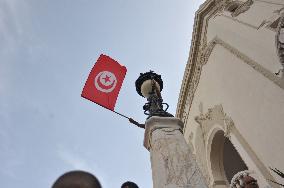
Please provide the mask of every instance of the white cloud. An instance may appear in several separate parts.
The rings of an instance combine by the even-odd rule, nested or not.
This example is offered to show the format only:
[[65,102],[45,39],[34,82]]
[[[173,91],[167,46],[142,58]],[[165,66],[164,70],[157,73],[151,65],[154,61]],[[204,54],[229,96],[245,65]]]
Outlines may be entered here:
[[1,82],[0,89],[0,96],[8,92],[11,77],[10,74],[12,67],[11,59],[14,59],[21,43],[23,30],[23,24],[21,20],[26,19],[27,13],[27,8],[26,4],[22,1],[10,0],[0,0],[0,58],[1,56],[0,63],[0,78]]
[[31,8],[30,4],[26,1],[12,0],[0,0],[0,78],[1,82],[0,87],[0,96],[9,96],[9,92],[11,92],[12,86],[13,75],[14,70],[21,66],[23,66],[23,62],[40,62],[38,61],[33,61],[33,58],[37,57],[37,53],[42,52],[41,46],[37,37],[35,34],[33,25],[31,20],[32,18]]
[[18,150],[14,148],[12,142],[14,141],[11,139],[11,135],[9,132],[8,127],[2,124],[1,126],[0,124],[0,154],[1,152],[0,160],[5,162],[1,164],[0,173],[2,177],[8,177],[16,180],[20,178],[17,175],[17,171],[24,163],[24,155],[22,151],[23,150]]
[[96,166],[95,166],[93,162],[88,161],[74,152],[69,151],[71,150],[62,149],[62,148],[56,152],[58,152],[58,154],[59,158],[66,164],[70,166],[75,170],[81,170],[89,172],[94,174],[98,179],[103,186],[103,187],[107,187],[107,184],[105,180],[107,176],[101,172],[99,168]]
[[23,31],[23,19],[26,19],[28,10],[27,9],[27,4],[22,1],[10,0],[2,0],[0,3],[0,38],[2,45],[0,53],[5,54],[11,52],[13,52],[19,44]]
[[67,164],[71,166],[72,168],[77,169],[83,170],[90,171],[92,170],[85,160],[78,156],[76,154],[66,150],[58,150],[58,154],[61,160],[62,160]]

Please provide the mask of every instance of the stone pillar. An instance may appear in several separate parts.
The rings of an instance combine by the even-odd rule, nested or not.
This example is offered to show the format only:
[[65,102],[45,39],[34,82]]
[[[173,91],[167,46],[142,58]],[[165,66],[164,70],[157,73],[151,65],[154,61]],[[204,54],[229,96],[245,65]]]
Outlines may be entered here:
[[202,175],[194,159],[191,151],[182,134],[183,124],[179,119],[172,117],[159,117],[153,116],[146,121],[145,126],[144,145],[150,152],[153,184],[153,188],[207,188],[206,184],[205,179]]

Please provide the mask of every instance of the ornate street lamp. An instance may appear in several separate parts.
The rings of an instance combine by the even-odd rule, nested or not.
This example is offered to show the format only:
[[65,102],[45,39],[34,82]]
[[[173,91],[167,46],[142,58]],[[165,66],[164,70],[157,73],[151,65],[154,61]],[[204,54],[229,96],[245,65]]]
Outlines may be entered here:
[[[169,105],[164,103],[160,93],[163,88],[163,82],[160,75],[157,74],[151,71],[145,73],[141,73],[135,84],[137,93],[141,96],[147,98],[147,103],[143,106],[144,112],[148,117],[145,124],[140,124],[132,119],[130,118],[130,122],[142,128],[145,128],[144,139],[144,145],[147,150],[149,150],[150,154],[152,172],[153,186],[155,188],[166,187],[164,188],[175,187],[189,187],[208,188],[206,182],[199,169],[196,162],[194,161],[194,157],[185,140],[183,134],[183,123],[180,119],[173,117],[173,115],[167,112]],[[168,169],[168,166],[173,166],[177,168]]]
[[[150,70],[149,72],[144,73],[140,73],[140,77],[136,80],[135,84],[137,93],[141,96],[147,98],[147,103],[143,106],[144,114],[148,116],[147,120],[148,119],[153,116],[168,117],[173,117],[173,115],[167,112],[166,112],[169,106],[167,103],[163,103],[163,100],[161,96],[161,92],[163,88],[163,82],[161,78],[161,75],[159,75]],[[166,109],[164,110],[162,105],[166,105]]]

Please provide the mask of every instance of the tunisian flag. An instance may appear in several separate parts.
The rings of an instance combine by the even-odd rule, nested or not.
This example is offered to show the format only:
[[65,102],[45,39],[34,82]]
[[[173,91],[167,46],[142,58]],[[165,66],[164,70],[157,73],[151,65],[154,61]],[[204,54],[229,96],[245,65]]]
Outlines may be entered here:
[[121,87],[126,73],[127,71],[126,67],[122,66],[115,60],[105,55],[101,54],[99,58],[94,66],[91,71],[86,82],[81,95],[83,97],[104,107],[113,111],[115,106],[116,101]]

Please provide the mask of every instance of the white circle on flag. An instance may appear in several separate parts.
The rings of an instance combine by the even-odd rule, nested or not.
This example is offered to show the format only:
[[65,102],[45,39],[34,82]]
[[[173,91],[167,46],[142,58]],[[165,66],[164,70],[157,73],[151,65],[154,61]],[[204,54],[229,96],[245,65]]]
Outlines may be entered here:
[[107,71],[103,71],[99,73],[98,73],[96,77],[95,78],[94,82],[96,89],[97,89],[102,92],[108,93],[113,91],[117,83],[117,80],[115,76],[112,72]]

